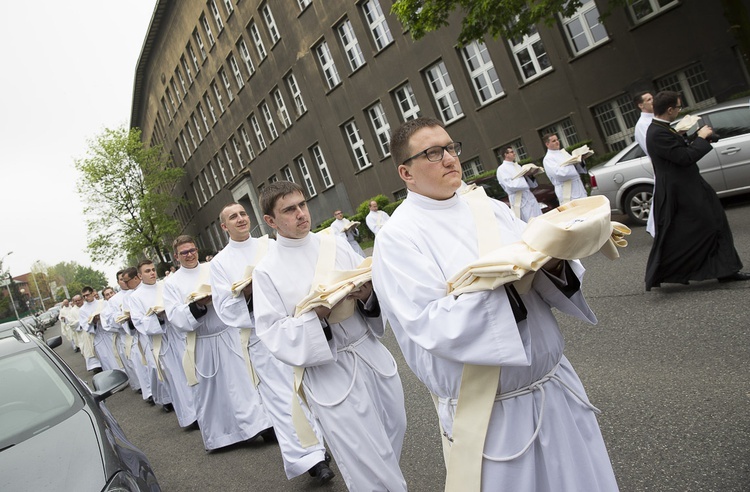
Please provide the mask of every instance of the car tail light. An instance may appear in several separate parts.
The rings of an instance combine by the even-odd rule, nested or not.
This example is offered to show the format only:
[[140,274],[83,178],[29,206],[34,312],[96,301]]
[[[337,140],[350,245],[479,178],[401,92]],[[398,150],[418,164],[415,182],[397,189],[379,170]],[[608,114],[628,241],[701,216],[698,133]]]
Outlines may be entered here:
[[590,175],[590,184],[592,188],[596,188],[597,187],[597,183],[596,178],[594,175]]

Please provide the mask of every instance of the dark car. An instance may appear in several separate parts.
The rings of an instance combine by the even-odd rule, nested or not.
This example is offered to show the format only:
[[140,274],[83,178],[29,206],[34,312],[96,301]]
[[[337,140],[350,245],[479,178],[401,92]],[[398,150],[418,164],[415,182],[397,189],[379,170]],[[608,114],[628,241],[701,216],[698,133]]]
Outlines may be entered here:
[[46,343],[15,327],[11,334],[0,339],[0,490],[149,491],[161,491],[146,456],[130,442],[104,404],[106,398],[127,386],[127,374],[118,370],[103,371],[93,377],[93,393],[51,349],[63,343],[61,337],[53,337]]
[[[539,183],[537,187],[531,190],[535,197],[539,203],[543,213],[547,212],[559,206],[559,203],[553,186],[549,184]],[[469,182],[483,187],[487,195],[498,200],[502,201],[509,206],[509,199],[503,188],[499,183],[495,175],[490,175]]]

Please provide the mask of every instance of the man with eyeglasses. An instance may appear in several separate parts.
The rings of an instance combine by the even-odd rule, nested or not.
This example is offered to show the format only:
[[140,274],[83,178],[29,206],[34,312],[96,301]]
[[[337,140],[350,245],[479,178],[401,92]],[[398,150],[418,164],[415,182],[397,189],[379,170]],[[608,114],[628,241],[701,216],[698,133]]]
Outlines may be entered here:
[[407,187],[407,198],[393,213],[387,227],[376,236],[372,267],[373,283],[386,320],[390,323],[407,363],[433,395],[443,436],[447,470],[446,491],[496,490],[499,485],[508,490],[615,491],[617,485],[595,415],[579,379],[563,353],[564,341],[551,307],[592,323],[597,321],[580,291],[583,268],[579,262],[552,259],[523,286],[514,284],[455,295],[447,292],[448,280],[480,257],[480,253],[496,242],[504,246],[519,241],[527,224],[516,218],[504,203],[488,198],[481,187],[465,193],[457,193],[461,185],[460,146],[437,120],[423,117],[403,123],[391,136],[391,150],[399,175]]
[[130,316],[131,310],[131,298],[133,294],[141,285],[141,280],[138,275],[138,269],[132,266],[125,269],[122,274],[123,285],[125,290],[121,308],[121,315],[127,318],[121,323],[121,327],[131,338],[131,344],[130,359],[132,362],[141,387],[142,399],[151,405],[155,405],[153,394],[150,373],[146,357],[146,353],[150,350],[147,344],[144,346]]
[[534,171],[522,176],[517,176],[521,170],[521,166],[516,161],[516,154],[513,147],[507,147],[502,150],[503,161],[498,167],[496,173],[496,177],[499,183],[507,194],[511,208],[515,216],[526,222],[532,218],[542,214],[542,210],[536,198],[530,190],[538,186],[535,175],[542,170],[537,167]]
[[241,346],[255,375],[248,383],[257,387],[256,397],[260,396],[278,439],[286,475],[289,480],[306,472],[321,484],[335,477],[328,465],[329,459],[315,422],[311,419],[310,424],[317,433],[318,443],[304,447],[294,429],[291,411],[294,378],[291,367],[277,360],[257,335],[252,281],[239,291],[231,287],[246,277],[248,273],[268,252],[276,247],[276,243],[267,237],[259,239],[250,236],[250,219],[242,204],[230,203],[223,208],[219,216],[222,229],[229,234],[229,244],[210,261],[211,284],[213,297],[218,315],[225,324],[238,332],[244,342]]
[[168,322],[163,310],[163,285],[157,282],[156,268],[153,262],[147,259],[142,261],[137,265],[138,275],[142,283],[129,298],[130,314],[133,325],[138,333],[138,337],[148,369],[151,390],[154,402],[160,405],[165,412],[169,412],[173,410],[171,391],[168,380],[164,377],[161,367],[161,361],[162,349],[168,347],[169,341],[165,326]]
[[560,204],[564,204],[574,199],[587,197],[587,193],[580,176],[582,174],[586,174],[586,169],[582,161],[574,164],[565,164],[572,156],[563,148],[561,148],[561,143],[557,135],[552,132],[543,136],[543,141],[547,150],[543,162],[546,175],[554,186],[556,195]]
[[655,96],[653,101],[654,119],[648,129],[646,139],[647,151],[653,164],[656,184],[653,198],[656,235],[648,259],[645,279],[647,291],[664,283],[677,283],[688,284],[690,280],[704,280],[716,278],[721,282],[750,280],[750,273],[741,272],[742,262],[734,246],[732,233],[725,213],[716,193],[701,175],[697,161],[713,150],[710,141],[713,131],[707,124],[697,130],[697,136],[689,143],[669,126],[677,119],[684,104],[679,93],[672,91],[662,91]]
[[[103,364],[95,351],[94,341],[97,331],[102,330],[100,320],[101,307],[94,296],[94,290],[90,286],[86,286],[81,290],[81,295],[84,302],[80,308],[78,316],[79,323],[78,326],[79,338],[81,350],[86,362],[86,366],[87,370],[97,373],[102,371]],[[113,367],[106,367],[110,369]]]

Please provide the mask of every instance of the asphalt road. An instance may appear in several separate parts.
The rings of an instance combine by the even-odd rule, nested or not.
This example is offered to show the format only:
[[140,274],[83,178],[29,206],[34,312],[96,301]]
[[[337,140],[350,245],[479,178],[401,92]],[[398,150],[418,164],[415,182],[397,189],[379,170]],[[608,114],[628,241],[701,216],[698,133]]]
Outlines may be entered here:
[[[558,313],[567,344],[566,353],[581,377],[592,402],[602,410],[599,420],[621,491],[750,491],[750,283],[719,284],[715,281],[669,286],[649,292],[644,291],[643,276],[651,241],[644,228],[634,227],[629,246],[614,263],[600,254],[583,261],[588,270],[583,284],[586,296],[600,322],[595,327]],[[242,444],[206,454],[199,432],[180,430],[175,417],[145,403],[139,395],[128,389],[109,398],[106,403],[132,441],[147,454],[164,491],[295,491],[312,490],[345,491],[340,475],[324,487],[316,487],[306,475],[286,481],[277,446],[258,443]],[[444,469],[434,407],[428,394],[403,361],[391,334],[384,341],[398,359],[407,403],[408,428],[400,464],[411,491],[439,491],[443,489]],[[736,246],[746,266],[750,270],[750,201],[747,197],[726,204]],[[81,357],[66,344],[56,349],[85,381],[91,381]],[[60,331],[58,324],[48,334]]]

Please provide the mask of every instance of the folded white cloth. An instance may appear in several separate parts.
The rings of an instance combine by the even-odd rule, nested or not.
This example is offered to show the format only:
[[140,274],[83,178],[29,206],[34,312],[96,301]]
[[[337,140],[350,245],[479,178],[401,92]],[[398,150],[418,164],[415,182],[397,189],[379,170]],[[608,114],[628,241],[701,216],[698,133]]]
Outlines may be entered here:
[[319,306],[323,306],[332,310],[328,318],[328,323],[337,323],[353,315],[357,302],[353,299],[347,299],[348,295],[366,283],[372,280],[372,273],[371,269],[372,257],[367,257],[356,269],[343,271],[331,271],[326,273],[318,284],[312,287],[310,293],[297,304],[295,312],[295,318]]

